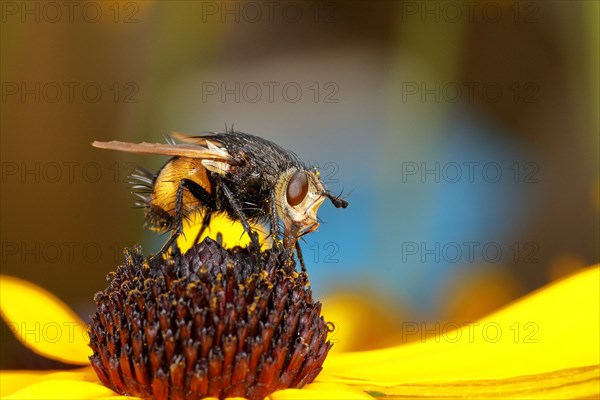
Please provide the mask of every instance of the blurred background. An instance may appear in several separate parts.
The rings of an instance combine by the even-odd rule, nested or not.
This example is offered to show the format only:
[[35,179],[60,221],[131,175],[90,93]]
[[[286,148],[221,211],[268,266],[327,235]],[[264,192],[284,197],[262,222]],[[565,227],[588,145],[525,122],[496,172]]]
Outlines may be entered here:
[[[223,131],[226,126],[265,137],[297,153],[306,162],[319,167],[330,190],[347,195],[350,207],[342,211],[325,202],[318,214],[324,222],[318,232],[307,236],[303,248],[314,293],[324,304],[325,317],[337,323],[337,350],[361,350],[420,338],[401,334],[408,321],[418,330],[437,323],[472,321],[538,288],[599,260],[599,7],[597,2],[438,2],[434,1],[324,2],[294,0],[289,2],[197,1],[149,2],[1,2],[1,272],[34,282],[57,295],[84,318],[94,312],[93,294],[106,286],[105,276],[122,261],[122,247],[141,242],[146,253],[157,251],[165,239],[143,228],[143,212],[133,208],[126,179],[136,163],[157,171],[166,158],[104,151],[90,147],[93,140],[162,142],[169,132]],[[19,345],[2,321],[0,368],[56,368],[59,363],[45,360]]]

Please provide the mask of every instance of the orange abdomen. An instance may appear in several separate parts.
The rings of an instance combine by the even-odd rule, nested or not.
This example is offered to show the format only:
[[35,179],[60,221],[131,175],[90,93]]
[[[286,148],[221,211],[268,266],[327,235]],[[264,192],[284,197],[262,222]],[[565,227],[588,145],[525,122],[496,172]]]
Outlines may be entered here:
[[[152,193],[151,204],[154,208],[158,208],[171,217],[175,217],[175,208],[177,191],[181,181],[185,179],[193,181],[202,187],[210,196],[213,192],[213,188],[206,171],[200,159],[196,159],[181,157],[171,159],[160,171],[157,177],[156,177]],[[186,216],[204,206],[199,200],[186,189],[183,189],[182,215]]]

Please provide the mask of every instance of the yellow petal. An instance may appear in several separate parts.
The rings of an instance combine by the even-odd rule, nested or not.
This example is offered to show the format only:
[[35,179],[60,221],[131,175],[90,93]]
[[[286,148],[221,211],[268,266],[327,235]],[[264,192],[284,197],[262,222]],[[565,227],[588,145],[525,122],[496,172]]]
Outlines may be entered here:
[[74,380],[90,382],[99,382],[95,373],[91,367],[85,367],[83,368],[67,371],[61,371],[47,370],[43,371],[27,370],[0,370],[0,397],[3,398],[28,386],[35,383],[48,380]]
[[450,381],[411,383],[382,387],[378,385],[361,383],[359,387],[376,397],[395,398],[442,398],[446,399],[483,398],[514,399],[586,399],[599,398],[599,371],[598,366],[591,366],[544,373],[503,379],[487,380]]
[[[238,245],[244,247],[250,243],[250,239],[240,222],[233,221],[225,213],[214,213],[211,219],[211,223],[199,239],[199,241],[203,240],[206,236],[216,239],[217,234],[221,233],[223,240],[223,246],[226,248],[232,248]],[[184,254],[192,245],[201,227],[203,216],[201,213],[193,213],[189,219],[184,219],[184,233],[177,238],[177,244]],[[255,226],[254,228],[257,232],[259,236],[259,241],[264,249],[266,239],[265,228],[261,226]]]
[[141,398],[129,396],[114,395],[113,396],[99,397],[95,399],[97,400],[142,400]]
[[101,397],[107,397],[116,395],[111,390],[98,383],[88,382],[69,379],[51,379],[29,385],[25,388],[11,394],[5,399],[97,399]]
[[[453,330],[441,326],[420,341],[387,349],[357,353],[333,354],[326,360],[324,372],[317,379],[322,382],[345,382],[369,390],[379,390],[386,394],[406,393],[411,396],[427,392],[450,395],[448,387],[454,388],[454,395],[468,393],[481,397],[483,392],[471,391],[476,389],[502,397],[534,397],[544,392],[549,396],[571,398],[563,391],[574,390],[580,396],[598,395],[600,347],[599,343],[600,301],[600,269],[596,266],[567,279],[555,283],[476,323]],[[498,394],[500,386],[505,390]]]
[[331,399],[348,400],[372,399],[374,398],[362,390],[356,389],[344,384],[328,383],[312,383],[300,389],[287,389],[274,392],[268,398],[272,400],[327,400]]
[[82,365],[89,364],[88,356],[92,354],[91,350],[88,346],[88,337],[85,323],[64,303],[46,290],[31,283],[17,278],[4,275],[0,275],[0,314],[10,329],[23,344],[35,352],[49,358],[68,363]]
[[400,331],[403,311],[385,309],[390,300],[375,298],[367,294],[343,292],[337,292],[322,301],[322,313],[328,322],[334,323],[334,329],[327,338],[334,344],[329,354],[340,352],[360,351],[384,348],[397,344],[396,333]]
[[47,371],[0,371],[0,398],[4,398],[8,395],[17,391],[39,380],[43,380],[43,376],[48,375]]

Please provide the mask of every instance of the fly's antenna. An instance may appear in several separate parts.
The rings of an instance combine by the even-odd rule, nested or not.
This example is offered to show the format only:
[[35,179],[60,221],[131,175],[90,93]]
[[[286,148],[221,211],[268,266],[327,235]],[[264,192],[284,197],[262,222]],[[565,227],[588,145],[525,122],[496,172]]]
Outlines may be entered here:
[[347,208],[349,204],[344,198],[341,198],[342,194],[335,196],[329,192],[325,193],[325,194],[336,208]]

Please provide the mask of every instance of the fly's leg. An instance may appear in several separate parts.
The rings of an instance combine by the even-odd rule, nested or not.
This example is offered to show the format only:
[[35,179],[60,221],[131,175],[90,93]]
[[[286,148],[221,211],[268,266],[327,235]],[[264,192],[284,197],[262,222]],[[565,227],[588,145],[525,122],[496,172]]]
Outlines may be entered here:
[[305,265],[303,256],[302,251],[300,246],[299,241],[296,241],[295,246],[295,248],[299,262],[301,267],[301,271],[305,273],[307,272],[306,266]]
[[274,248],[277,248],[281,246],[281,238],[280,233],[279,219],[277,215],[276,201],[274,192],[271,193],[270,204],[269,220],[270,224],[270,234],[272,238]]
[[193,245],[196,245],[199,241],[200,238],[206,229],[210,224],[212,213],[208,210],[206,210],[203,219],[202,225],[194,240]]
[[227,186],[220,180],[220,186],[224,194],[233,210],[239,219],[244,229],[249,236],[251,240],[252,246],[259,255],[260,252],[260,247],[258,239],[258,234],[253,230],[251,228],[240,208],[238,203],[233,194]]
[[158,259],[169,250],[169,249],[183,232],[183,191],[186,189],[203,204],[208,208],[204,217],[202,226],[194,241],[194,246],[210,222],[211,214],[210,209],[214,203],[206,190],[195,182],[188,179],[182,179],[179,183],[175,198],[174,219],[175,226],[171,235],[167,241],[162,247],[159,252],[152,257],[151,261]]
[[186,183],[184,182],[187,180],[181,180],[179,183],[175,199],[174,220],[175,226],[171,235],[167,241],[162,247],[158,253],[151,257],[150,262],[160,259],[166,253],[176,240],[183,231],[182,227],[182,223],[183,193]]
[[[269,215],[271,228],[270,232],[273,242],[273,246],[278,249],[282,247],[281,236],[279,221],[277,214],[275,194],[272,192],[270,201],[271,205]],[[307,270],[305,265],[303,256],[302,251],[300,247],[299,241],[296,241],[295,246],[296,253],[301,267],[301,272],[306,272]]]
[[183,180],[185,188],[204,206],[204,211],[205,213],[203,217],[202,224],[192,244],[192,246],[196,245],[199,241],[200,238],[210,224],[211,219],[212,215],[212,211],[215,210],[215,203],[213,197],[208,193],[206,189],[194,181],[186,179]]

